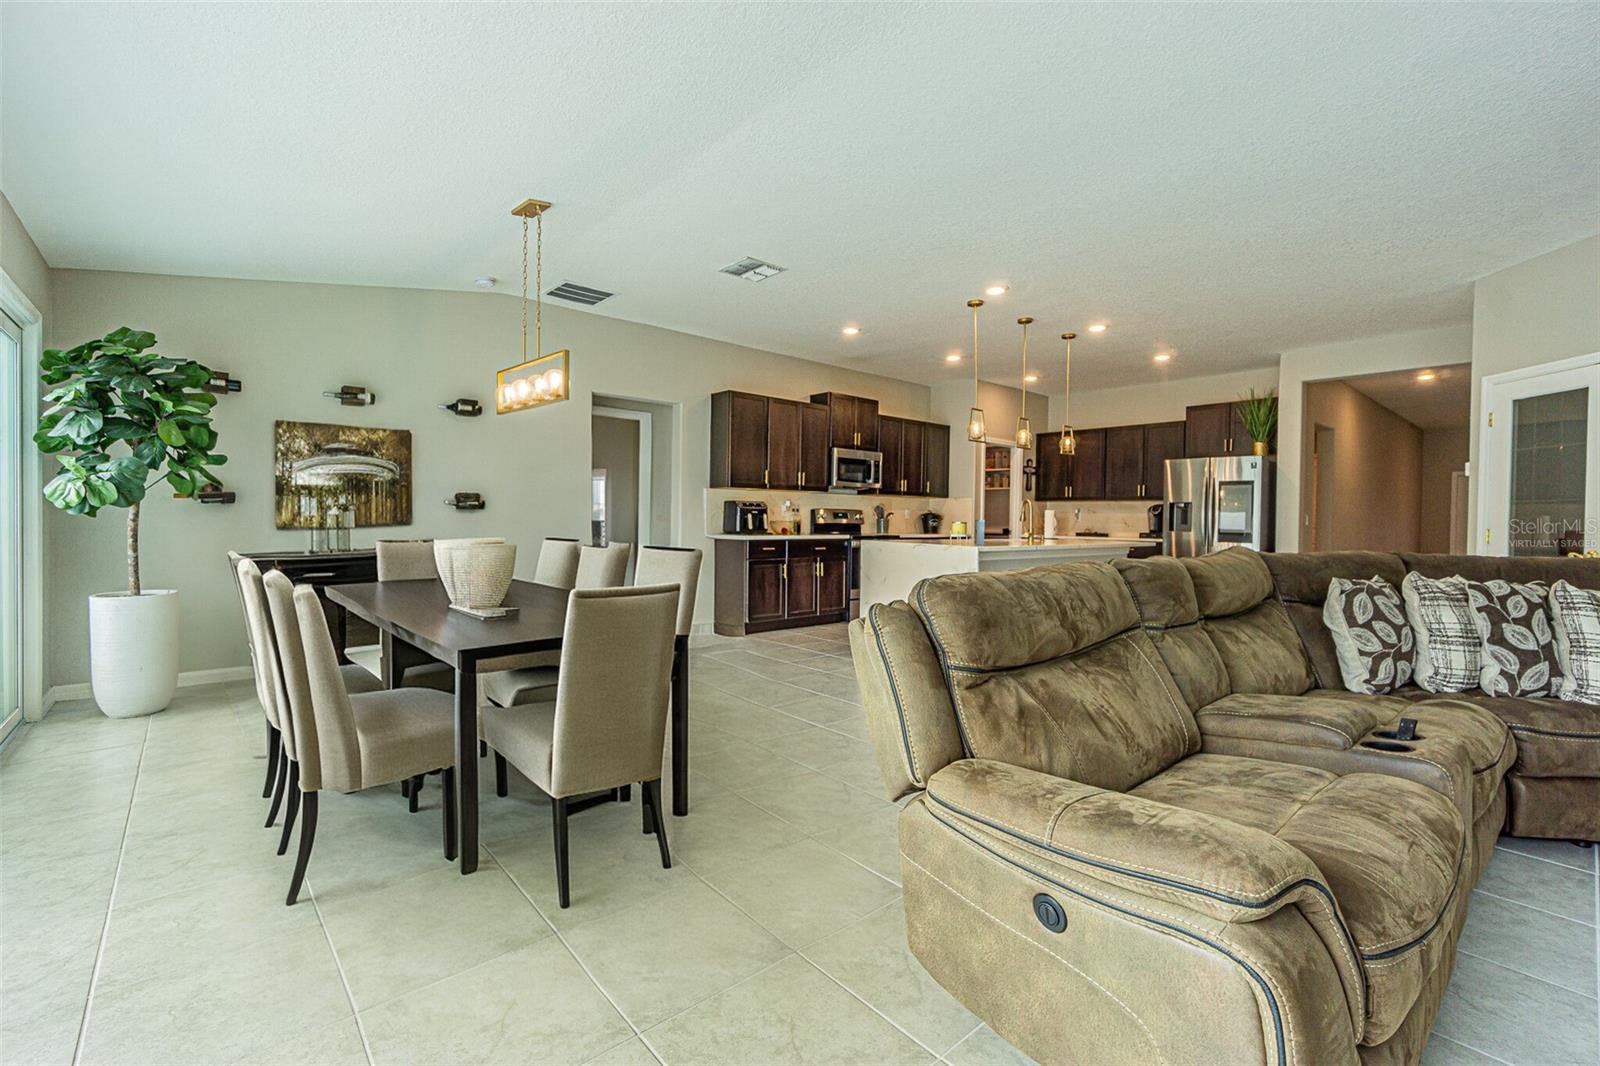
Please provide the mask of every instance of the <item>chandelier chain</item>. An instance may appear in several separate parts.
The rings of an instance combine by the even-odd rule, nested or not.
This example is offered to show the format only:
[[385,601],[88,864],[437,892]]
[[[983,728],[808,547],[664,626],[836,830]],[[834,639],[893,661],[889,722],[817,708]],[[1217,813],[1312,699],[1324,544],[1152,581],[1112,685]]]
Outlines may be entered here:
[[525,216],[522,221],[522,277],[521,300],[521,358],[518,362],[525,362],[527,358],[526,340],[527,336],[527,304],[528,282],[528,222]]
[[542,352],[542,211],[536,219],[535,282],[535,354],[539,356]]

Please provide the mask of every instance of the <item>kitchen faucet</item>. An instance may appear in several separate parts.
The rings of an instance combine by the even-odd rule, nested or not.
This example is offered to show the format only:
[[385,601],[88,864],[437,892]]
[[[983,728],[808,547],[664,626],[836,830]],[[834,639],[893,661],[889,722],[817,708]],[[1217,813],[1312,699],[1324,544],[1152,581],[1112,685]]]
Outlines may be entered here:
[[1022,502],[1021,523],[1023,527],[1023,539],[1025,544],[1043,544],[1042,533],[1037,535],[1034,531],[1034,499],[1025,497]]

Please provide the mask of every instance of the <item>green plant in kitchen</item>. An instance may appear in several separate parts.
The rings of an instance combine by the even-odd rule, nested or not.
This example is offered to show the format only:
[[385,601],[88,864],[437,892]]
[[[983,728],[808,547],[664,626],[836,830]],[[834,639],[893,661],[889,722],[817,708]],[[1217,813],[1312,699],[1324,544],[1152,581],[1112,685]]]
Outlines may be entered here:
[[1275,390],[1270,389],[1259,395],[1253,389],[1237,403],[1239,419],[1252,438],[1254,455],[1266,455],[1277,426],[1278,414],[1278,399]]
[[179,496],[190,497],[204,484],[221,485],[209,468],[226,463],[226,457],[214,452],[218,437],[210,416],[217,397],[201,389],[214,373],[197,361],[161,356],[152,350],[157,338],[150,332],[123,327],[72,348],[45,350],[41,360],[41,381],[51,387],[34,441],[42,452],[56,456],[61,469],[43,490],[48,501],[65,512],[94,517],[103,507],[126,507],[128,595],[140,596],[139,521],[141,502],[150,489],[165,480]]

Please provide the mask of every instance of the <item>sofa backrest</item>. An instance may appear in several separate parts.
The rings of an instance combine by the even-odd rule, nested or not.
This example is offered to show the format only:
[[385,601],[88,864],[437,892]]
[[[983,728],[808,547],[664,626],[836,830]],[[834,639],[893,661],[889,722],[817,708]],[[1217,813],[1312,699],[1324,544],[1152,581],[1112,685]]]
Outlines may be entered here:
[[1305,649],[1275,594],[1271,576],[1259,553],[1240,546],[1214,554],[1180,560],[1192,580],[1204,630],[1211,638],[1228,671],[1231,692],[1299,695],[1313,687],[1313,677]]
[[1199,728],[1159,653],[1140,625],[1139,614],[1125,584],[1110,565],[1098,562],[1065,564],[1022,571],[943,575],[920,582],[912,592],[912,605],[927,629],[939,659],[966,751],[975,757],[993,759],[1104,788],[1125,791],[1199,749]]
[[1341,689],[1344,685],[1333,639],[1323,620],[1323,610],[1330,582],[1336,577],[1354,580],[1382,577],[1398,589],[1407,571],[1400,557],[1391,553],[1360,551],[1309,553],[1270,553],[1261,556],[1272,578],[1277,594],[1306,650],[1319,688]]
[[1204,630],[1192,580],[1179,559],[1164,555],[1145,558],[1117,560],[1113,562],[1130,593],[1145,629],[1190,709],[1195,711],[1231,693],[1228,671],[1209,634]]
[[1497,579],[1521,582],[1540,581],[1551,583],[1561,579],[1585,589],[1600,589],[1600,558],[1538,557],[1525,556],[1519,557],[1409,553],[1400,553],[1398,557],[1407,572],[1416,571],[1427,577],[1436,578],[1459,575],[1469,580],[1482,581]]

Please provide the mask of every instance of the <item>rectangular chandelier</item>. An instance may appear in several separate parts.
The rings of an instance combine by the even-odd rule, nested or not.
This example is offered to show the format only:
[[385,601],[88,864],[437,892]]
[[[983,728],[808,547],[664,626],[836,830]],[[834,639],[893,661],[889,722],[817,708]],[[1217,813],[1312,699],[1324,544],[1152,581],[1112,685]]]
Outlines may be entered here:
[[520,363],[497,372],[496,413],[501,414],[534,408],[569,399],[569,350],[563,349]]

